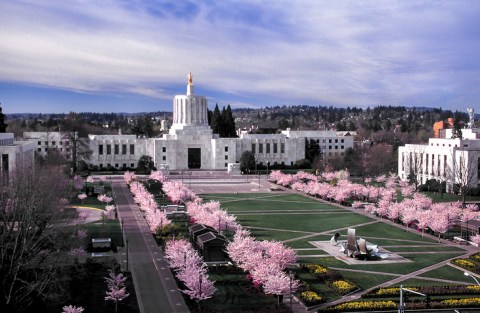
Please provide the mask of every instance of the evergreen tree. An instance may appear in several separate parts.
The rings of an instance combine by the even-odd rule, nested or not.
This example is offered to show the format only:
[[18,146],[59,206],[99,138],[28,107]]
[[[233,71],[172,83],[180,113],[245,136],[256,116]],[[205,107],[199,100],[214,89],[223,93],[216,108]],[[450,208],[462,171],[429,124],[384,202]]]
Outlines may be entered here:
[[213,131],[213,133],[219,134],[220,132],[222,121],[221,115],[220,111],[218,107],[218,103],[217,103],[213,112],[213,113],[211,121],[211,127]]
[[240,159],[240,168],[242,172],[246,172],[246,170],[253,170],[255,167],[255,158],[254,154],[250,151],[244,151],[241,156]]
[[[5,124],[5,116],[2,112],[2,108],[0,105],[0,133],[5,133],[6,131],[7,124]],[[0,104],[1,106],[1,102]]]
[[230,105],[227,105],[227,109],[222,111],[222,119],[224,132],[224,136],[222,137],[227,137],[231,138],[236,137],[236,133],[235,120],[233,117],[232,111]]
[[320,155],[321,152],[319,144],[316,140],[312,139],[308,140],[309,139],[305,139],[305,159],[309,160],[310,162],[311,163],[312,163],[316,156]]

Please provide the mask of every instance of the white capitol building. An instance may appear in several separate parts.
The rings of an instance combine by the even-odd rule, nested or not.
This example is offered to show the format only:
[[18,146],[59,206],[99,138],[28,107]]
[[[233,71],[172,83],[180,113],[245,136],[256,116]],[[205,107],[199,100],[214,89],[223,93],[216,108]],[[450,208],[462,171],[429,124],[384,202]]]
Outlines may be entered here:
[[[265,165],[268,161],[271,165],[282,164],[290,166],[297,161],[305,158],[305,139],[313,139],[318,142],[322,151],[324,158],[332,158],[343,157],[345,150],[353,146],[353,136],[343,136],[334,131],[292,131],[288,129],[278,134],[241,134],[239,138],[220,138],[218,134],[214,134],[208,124],[207,99],[203,96],[195,95],[191,73],[188,79],[186,95],[176,95],[173,101],[173,124],[168,133],[159,138],[138,138],[134,135],[89,135],[89,143],[92,154],[87,164],[101,168],[113,167],[117,169],[132,168],[136,167],[141,156],[147,155],[152,157],[155,165],[158,169],[181,170],[193,169],[210,170],[227,170],[229,164],[238,163],[243,151],[253,151],[258,164]],[[24,139],[36,141],[39,145],[36,151],[43,153],[43,145],[49,140],[44,133],[31,133],[24,133]],[[57,138],[54,142],[59,143],[61,139]]]

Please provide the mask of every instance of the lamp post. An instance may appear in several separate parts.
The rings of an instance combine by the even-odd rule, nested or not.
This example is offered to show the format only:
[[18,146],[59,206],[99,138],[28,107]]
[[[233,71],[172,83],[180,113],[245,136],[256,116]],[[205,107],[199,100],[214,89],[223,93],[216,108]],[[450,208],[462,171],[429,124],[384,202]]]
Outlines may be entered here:
[[289,279],[290,295],[290,311],[294,312],[293,311],[292,306],[292,297],[293,299],[292,286],[293,274],[290,270],[289,272],[289,277],[290,281]]
[[268,161],[267,161],[267,171],[266,176],[267,174],[267,181],[268,179],[269,170],[269,166],[270,162]]
[[126,238],[126,269],[128,273],[129,267],[129,259],[128,252],[129,254],[128,242],[128,238]]
[[408,292],[420,295],[426,297],[427,297],[427,295],[419,292],[408,289],[403,287],[403,285],[400,285],[400,298],[398,310],[398,313],[404,313],[405,311],[405,306],[403,300],[403,291]]
[[201,304],[202,288],[202,276],[200,272],[199,273],[199,291],[197,303],[199,312],[201,313]]
[[470,277],[476,281],[474,282],[478,283],[476,284],[480,286],[480,282],[473,276],[469,273],[468,272],[464,272],[464,275],[468,277]]

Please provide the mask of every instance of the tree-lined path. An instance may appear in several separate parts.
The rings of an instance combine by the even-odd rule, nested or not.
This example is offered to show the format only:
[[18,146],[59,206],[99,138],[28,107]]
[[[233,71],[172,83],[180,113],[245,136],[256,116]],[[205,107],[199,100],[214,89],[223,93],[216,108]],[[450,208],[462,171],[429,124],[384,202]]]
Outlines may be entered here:
[[128,240],[128,267],[131,272],[134,281],[136,294],[139,302],[139,308],[142,313],[180,313],[189,312],[188,308],[169,268],[164,258],[162,250],[157,246],[142,214],[133,200],[133,197],[122,177],[121,181],[116,179],[112,182],[112,189],[118,209],[119,216],[123,221],[124,238]]

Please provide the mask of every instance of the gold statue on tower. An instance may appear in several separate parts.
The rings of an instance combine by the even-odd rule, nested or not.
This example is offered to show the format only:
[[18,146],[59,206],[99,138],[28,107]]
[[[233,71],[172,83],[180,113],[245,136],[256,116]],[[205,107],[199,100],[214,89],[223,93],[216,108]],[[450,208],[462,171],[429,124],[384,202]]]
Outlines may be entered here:
[[188,74],[188,85],[193,85],[193,76],[191,72]]

